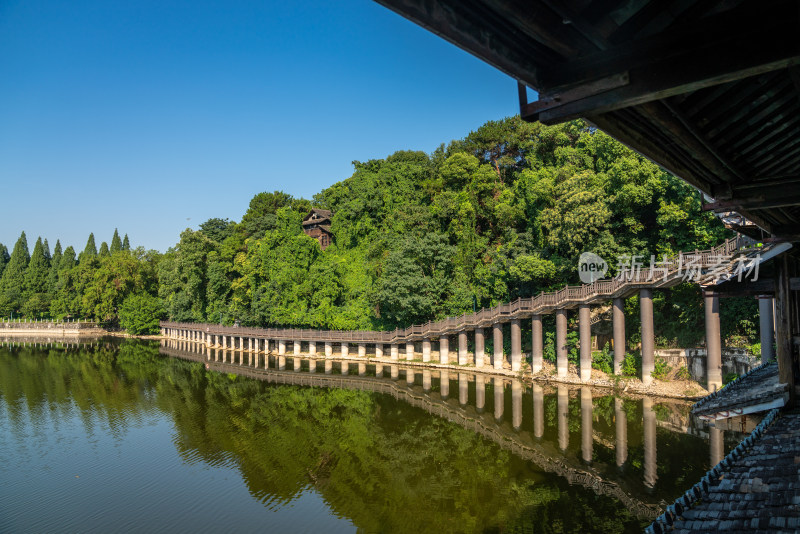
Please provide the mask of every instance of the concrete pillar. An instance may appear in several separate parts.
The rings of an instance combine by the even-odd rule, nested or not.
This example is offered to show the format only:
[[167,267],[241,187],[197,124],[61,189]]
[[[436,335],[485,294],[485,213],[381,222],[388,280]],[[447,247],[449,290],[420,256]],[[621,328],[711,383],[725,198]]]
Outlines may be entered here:
[[512,392],[512,427],[516,430],[520,430],[522,423],[522,393],[523,389],[522,384],[519,380],[512,380],[511,388]]
[[390,375],[391,379],[396,380],[399,378],[399,367],[396,365],[390,365]]
[[483,413],[485,406],[485,379],[483,374],[477,374],[475,378],[476,390],[476,409],[478,413]]
[[431,343],[430,339],[423,339],[422,346],[423,362],[430,362],[431,358]]
[[512,319],[510,327],[511,335],[511,370],[514,372],[519,371],[521,367],[522,352],[521,347],[521,328],[519,319]]
[[223,350],[226,350],[227,348],[227,337],[228,336],[224,335],[222,337],[222,346]]
[[449,364],[449,339],[448,335],[442,335],[439,340],[439,348],[440,364]]
[[331,360],[326,360],[324,366],[324,372],[327,376],[328,375],[332,374],[333,365],[333,361]]
[[474,352],[475,367],[480,368],[484,366],[485,344],[484,336],[484,332],[483,328],[476,328],[474,332],[475,347]]
[[533,384],[532,388],[533,406],[533,417],[534,437],[538,439],[542,438],[544,430],[544,426],[543,387],[537,384]]
[[641,332],[642,379],[643,384],[648,387],[652,382],[652,378],[651,374],[654,369],[654,334],[652,290],[648,288],[642,288],[640,292]]
[[458,333],[458,365],[468,365],[468,348],[467,331],[462,331]]
[[302,362],[300,358],[295,357],[294,359],[293,357],[293,371],[296,372],[300,372],[302,368]]
[[442,399],[446,400],[449,396],[449,389],[450,385],[449,378],[449,371],[443,369],[440,373],[440,391]]
[[621,468],[627,460],[628,451],[627,448],[627,416],[624,407],[624,401],[620,398],[614,398],[615,408],[616,447],[616,465]]
[[358,355],[361,359],[366,357],[366,344],[364,343],[359,343],[358,346]]
[[317,360],[313,359],[309,359],[309,372],[312,373],[316,373],[317,369]]
[[581,381],[585,382],[591,379],[591,337],[590,308],[588,304],[579,304],[579,332],[580,350],[580,375]]
[[623,298],[614,298],[612,304],[613,338],[613,347],[614,351],[613,362],[613,371],[615,375],[621,374],[621,370],[625,355],[626,344],[625,335],[625,321],[624,308],[625,302]]
[[406,361],[410,361],[414,359],[414,342],[407,342],[406,345]]
[[707,381],[709,391],[714,392],[722,387],[721,337],[720,330],[719,307],[719,297],[711,292],[704,292],[705,318],[705,327],[707,354]]
[[587,387],[581,387],[581,439],[582,459],[587,464],[591,464],[593,455],[593,431],[592,427],[593,421],[593,410],[591,390]]
[[504,361],[503,342],[503,338],[502,323],[497,323],[493,325],[493,365],[494,369],[502,369]]
[[399,358],[399,348],[397,343],[392,343],[390,346],[390,358],[393,360],[398,360]]
[[458,373],[459,393],[459,404],[462,406],[466,406],[468,402],[468,385],[469,387],[468,375],[465,373]]
[[407,385],[413,385],[415,382],[415,373],[413,369],[406,369],[406,381]]
[[643,401],[644,439],[644,484],[649,488],[653,488],[657,480],[657,459],[656,428],[657,424],[655,412],[652,407],[653,403],[652,399],[645,397]]
[[429,370],[423,370],[422,374],[423,378],[423,389],[426,393],[431,391],[431,371]]
[[724,434],[722,430],[714,426],[709,426],[710,465],[711,467],[716,466],[724,457]]
[[764,363],[774,358],[774,316],[773,312],[774,308],[774,299],[762,297],[758,299],[759,306],[760,328],[761,354],[761,362]]
[[569,430],[567,417],[568,413],[569,395],[567,386],[563,385],[557,385],[557,410],[558,432],[558,437],[559,447],[562,452],[566,451],[569,441]]
[[342,358],[347,358],[349,355],[349,343],[345,342],[343,342],[339,345],[341,345],[340,349]]
[[382,343],[377,343],[375,346],[375,352],[376,358],[381,358],[384,356],[383,351],[384,347]]
[[494,415],[496,422],[500,422],[503,420],[504,406],[504,385],[502,377],[493,377],[494,403]]
[[283,356],[286,352],[286,342],[283,340],[278,340],[277,345],[278,343],[278,354]]
[[293,354],[296,355],[300,355],[301,353],[301,342],[299,341],[294,341],[293,344]]
[[532,354],[531,369],[534,374],[540,372],[543,366],[543,340],[542,319],[542,315],[534,315],[532,318]]
[[316,355],[316,342],[314,341],[310,341],[309,344],[309,348],[308,353],[313,356]]
[[332,357],[333,353],[333,343],[331,342],[325,342],[324,345],[324,353],[326,358],[328,358]]
[[567,332],[567,309],[558,309],[556,312],[556,364],[558,377],[566,377],[568,370]]

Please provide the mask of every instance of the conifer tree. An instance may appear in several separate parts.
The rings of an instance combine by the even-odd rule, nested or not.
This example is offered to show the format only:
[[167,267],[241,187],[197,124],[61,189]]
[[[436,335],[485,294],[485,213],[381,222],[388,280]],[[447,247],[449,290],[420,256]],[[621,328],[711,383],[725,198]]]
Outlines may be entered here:
[[130,246],[129,239],[127,234],[125,234],[122,245],[122,250],[126,250],[126,251],[130,250]]
[[18,310],[21,306],[23,302],[22,297],[26,270],[30,259],[28,249],[27,239],[24,230],[16,243],[7,265],[0,280],[0,290],[8,300],[11,310]]
[[30,299],[33,295],[46,292],[49,269],[49,263],[45,255],[43,241],[38,237],[26,271],[24,281],[23,298],[26,300]]
[[73,246],[69,246],[65,249],[59,264],[59,271],[66,271],[70,270],[76,266],[76,255]]
[[96,257],[98,253],[97,250],[93,233],[91,232],[84,250],[79,257],[79,261],[81,261],[85,258],[91,258]]
[[99,256],[102,257],[106,257],[110,256],[109,247],[108,245],[104,240],[101,244],[99,252]]
[[46,238],[43,241],[43,251],[45,259],[49,262],[50,262],[51,258],[51,254],[48,242]]
[[115,228],[110,247],[110,253],[113,254],[122,250],[122,243],[119,236],[117,228]]
[[57,287],[58,277],[58,273],[62,256],[62,248],[59,240],[57,240],[50,263],[50,267],[48,275],[47,291],[52,295],[54,295]]
[[0,242],[0,278],[10,258],[6,247]]

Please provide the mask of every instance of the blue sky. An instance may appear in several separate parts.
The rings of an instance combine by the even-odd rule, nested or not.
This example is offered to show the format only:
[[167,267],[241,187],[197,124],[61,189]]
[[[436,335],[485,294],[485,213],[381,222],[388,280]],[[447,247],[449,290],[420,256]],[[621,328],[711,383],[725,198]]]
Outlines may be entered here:
[[517,113],[516,81],[378,4],[367,0],[274,2],[152,1],[137,2],[6,0],[0,1],[0,242],[11,248],[23,229],[32,245],[37,235],[82,249],[90,231],[98,241],[109,241],[115,227],[130,235],[132,244],[163,251],[176,242],[181,231],[216,216],[240,220],[254,193],[279,189],[305,198],[352,174],[352,161],[381,158],[401,148],[432,152],[440,143],[464,136],[485,122]]

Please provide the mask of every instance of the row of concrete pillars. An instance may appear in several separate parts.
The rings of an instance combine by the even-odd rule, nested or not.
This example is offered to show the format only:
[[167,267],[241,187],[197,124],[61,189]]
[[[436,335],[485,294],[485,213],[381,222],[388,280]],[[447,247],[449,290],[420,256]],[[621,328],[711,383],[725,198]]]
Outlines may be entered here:
[[[474,347],[472,354],[468,351],[468,331],[457,332],[457,350],[451,362],[449,335],[443,335],[435,339],[426,338],[421,341],[421,358],[423,362],[432,362],[433,342],[438,342],[438,364],[474,365],[477,369],[489,365],[496,369],[503,369],[506,363],[503,347],[503,322],[492,325],[493,351],[491,355],[486,355],[484,328],[476,328],[472,331]],[[201,330],[164,327],[161,332],[164,336],[203,343],[210,347],[229,348],[236,350],[274,352],[280,355],[286,354],[288,345],[292,343],[292,352],[297,355],[302,353],[302,342],[206,333]],[[707,351],[707,373],[709,389],[713,391],[722,386],[721,338],[720,334],[719,297],[707,291],[704,295]],[[654,355],[655,349],[652,289],[640,289],[642,380],[646,386],[652,382],[651,374],[655,366]],[[579,304],[578,309],[579,337],[579,373],[582,381],[590,380],[592,364],[590,304]],[[613,372],[619,375],[626,353],[624,298],[614,298],[612,305],[613,337]],[[567,337],[568,311],[564,308],[555,310],[555,343],[557,376],[566,377],[568,370],[568,352]],[[531,317],[531,368],[533,373],[539,372],[543,365],[543,337],[542,314]],[[773,328],[772,299],[761,299],[762,354],[768,354],[771,359]],[[522,363],[521,319],[510,319],[511,349],[508,365],[513,372],[520,371]],[[322,343],[325,357],[332,357],[337,344],[342,359],[350,357],[351,342],[320,342],[308,341],[307,354],[317,355],[318,344]],[[406,361],[416,359],[416,343],[410,341],[403,344],[396,343],[388,344],[390,359],[398,361],[402,344]],[[374,346],[374,357],[384,357],[385,343],[356,343],[358,357],[367,357],[368,345]]]

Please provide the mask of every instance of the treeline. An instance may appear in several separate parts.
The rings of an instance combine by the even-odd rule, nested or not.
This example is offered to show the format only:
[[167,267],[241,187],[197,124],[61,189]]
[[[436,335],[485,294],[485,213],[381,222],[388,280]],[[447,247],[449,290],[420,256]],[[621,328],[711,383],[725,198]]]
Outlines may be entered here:
[[[73,260],[63,276],[52,259],[37,262],[49,267],[45,285],[24,280],[39,277],[23,273],[34,260],[16,260],[12,282],[5,283],[0,311],[15,309],[29,316],[44,312],[56,317],[78,314],[106,321],[118,321],[125,298],[159,295],[165,316],[174,320],[262,326],[291,326],[333,329],[393,329],[466,312],[578,283],[577,262],[582,251],[596,252],[614,267],[618,255],[659,255],[714,246],[730,235],[713,214],[702,211],[700,193],[581,120],[555,126],[524,122],[516,117],[487,123],[464,138],[439,147],[431,154],[401,150],[383,159],[354,163],[354,175],[305,200],[280,192],[256,194],[240,222],[214,218],[181,234],[179,242],[164,254],[124,251],[92,254]],[[692,344],[702,338],[702,302],[698,288],[688,285],[672,291],[657,292],[655,304],[661,344]],[[724,334],[745,339],[755,335],[756,303],[727,299],[722,311]],[[312,207],[331,209],[334,243],[323,252],[316,240],[303,234],[301,221]],[[628,301],[631,333],[635,336],[638,301]],[[22,288],[16,296],[5,289]],[[145,307],[139,302],[129,310]]]
[[47,239],[37,238],[31,254],[25,231],[21,234],[10,255],[6,246],[0,244],[0,317],[15,317],[59,319],[89,319],[117,325],[125,310],[124,303],[130,298],[129,306],[155,311],[155,324],[162,315],[160,302],[156,300],[157,286],[156,266],[159,258],[159,253],[138,248],[132,251],[127,233],[122,240],[115,228],[110,245],[103,240],[98,250],[93,232],[89,237],[83,251],[77,254],[71,245],[63,249],[59,240],[51,253]]

